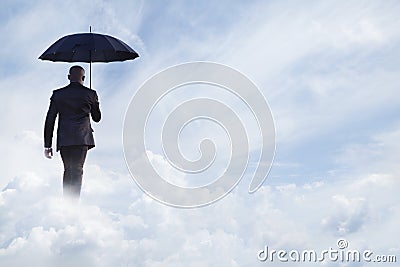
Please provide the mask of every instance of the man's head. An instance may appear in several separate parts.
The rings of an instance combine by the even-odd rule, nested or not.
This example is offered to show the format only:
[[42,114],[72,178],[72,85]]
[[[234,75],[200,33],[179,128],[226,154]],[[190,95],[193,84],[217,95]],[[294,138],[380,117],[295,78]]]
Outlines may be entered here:
[[82,85],[85,77],[85,71],[81,66],[75,65],[70,68],[68,78],[71,82],[78,82]]

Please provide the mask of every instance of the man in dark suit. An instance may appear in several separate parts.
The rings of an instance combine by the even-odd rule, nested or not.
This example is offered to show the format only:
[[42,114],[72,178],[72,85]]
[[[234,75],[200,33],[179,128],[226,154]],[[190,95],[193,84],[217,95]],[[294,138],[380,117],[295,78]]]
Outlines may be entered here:
[[70,68],[68,77],[70,84],[62,88],[53,91],[49,108],[45,121],[44,136],[45,157],[51,159],[53,155],[52,146],[52,142],[55,120],[58,114],[57,145],[57,151],[60,151],[64,166],[63,183],[63,189],[64,195],[71,195],[79,198],[81,188],[84,162],[86,157],[87,151],[95,146],[90,120],[90,115],[94,122],[100,122],[101,115],[97,93],[83,85],[85,76],[85,72],[83,68],[79,66],[74,66]]

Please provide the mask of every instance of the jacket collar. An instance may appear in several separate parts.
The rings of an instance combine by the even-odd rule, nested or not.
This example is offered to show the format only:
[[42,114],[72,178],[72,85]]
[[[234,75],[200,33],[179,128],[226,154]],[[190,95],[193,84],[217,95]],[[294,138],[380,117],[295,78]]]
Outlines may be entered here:
[[81,83],[77,82],[70,82],[70,85],[76,85],[83,86]]
[[71,83],[67,86],[70,87],[85,87],[85,86],[78,82],[69,82]]

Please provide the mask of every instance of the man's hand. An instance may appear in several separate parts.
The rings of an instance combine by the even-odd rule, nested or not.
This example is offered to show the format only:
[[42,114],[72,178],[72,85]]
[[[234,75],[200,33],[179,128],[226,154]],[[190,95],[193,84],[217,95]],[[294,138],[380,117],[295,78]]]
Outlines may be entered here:
[[52,148],[45,148],[44,150],[44,154],[46,158],[51,159],[53,155],[53,153]]

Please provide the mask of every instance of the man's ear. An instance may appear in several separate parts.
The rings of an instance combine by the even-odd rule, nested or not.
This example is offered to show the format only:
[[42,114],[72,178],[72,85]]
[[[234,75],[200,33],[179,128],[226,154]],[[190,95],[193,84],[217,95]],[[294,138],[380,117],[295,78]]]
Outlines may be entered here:
[[68,80],[70,80],[70,75],[68,73],[67,78],[68,76]]
[[82,81],[86,80],[85,79],[85,76],[82,76]]

